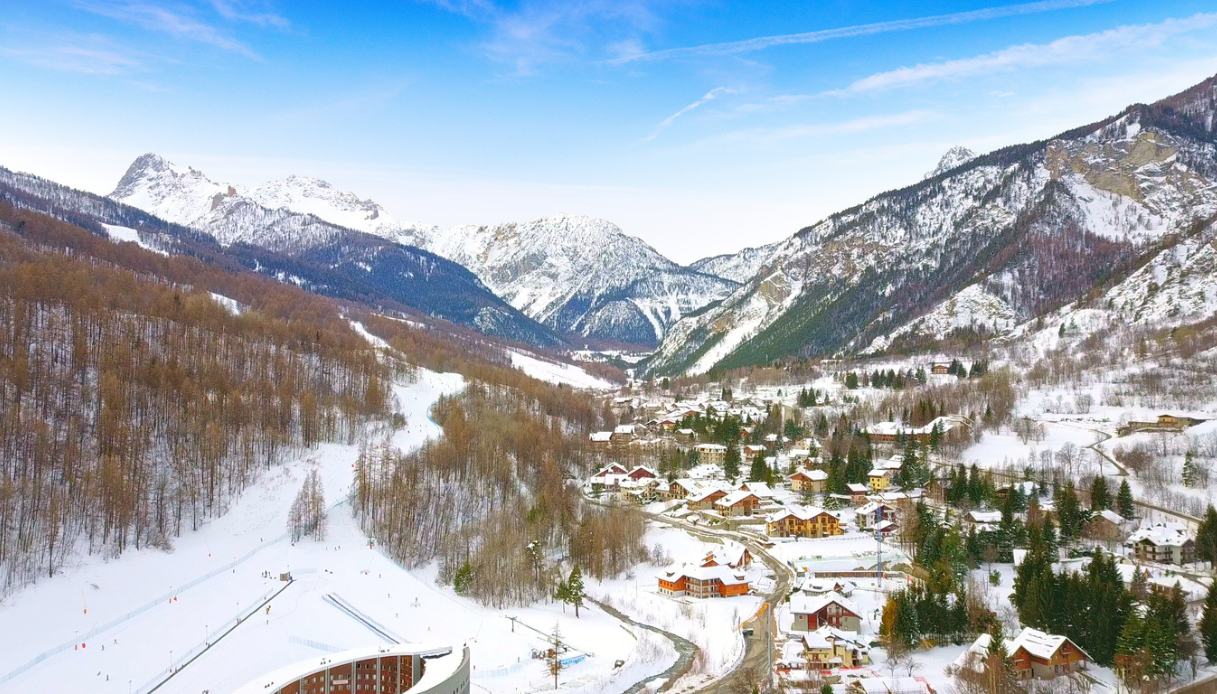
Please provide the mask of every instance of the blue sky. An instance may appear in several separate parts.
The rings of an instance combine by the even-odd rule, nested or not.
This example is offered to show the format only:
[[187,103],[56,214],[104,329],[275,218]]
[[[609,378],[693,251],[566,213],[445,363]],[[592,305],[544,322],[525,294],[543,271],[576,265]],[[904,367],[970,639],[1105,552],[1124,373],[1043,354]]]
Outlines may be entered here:
[[626,0],[445,0],[342,3],[304,0],[7,0],[0,22],[0,83],[7,99],[0,113],[0,163],[105,194],[137,154],[151,150],[240,186],[291,173],[314,175],[379,201],[399,218],[433,224],[490,223],[562,213],[604,216],[679,261],[777,240],[839,209],[919,178],[953,144],[982,151],[1046,136],[1118,111],[1130,102],[1155,100],[1217,72],[1217,1],[1053,0],[1034,2],[722,2]]

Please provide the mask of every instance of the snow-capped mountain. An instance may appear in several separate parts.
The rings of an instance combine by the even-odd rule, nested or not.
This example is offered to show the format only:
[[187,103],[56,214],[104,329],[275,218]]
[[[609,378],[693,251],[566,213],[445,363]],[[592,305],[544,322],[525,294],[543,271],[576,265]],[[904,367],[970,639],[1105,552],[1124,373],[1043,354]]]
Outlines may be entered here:
[[311,215],[263,207],[227,185],[212,181],[196,170],[177,166],[154,155],[143,155],[134,162],[110,199],[79,191],[37,177],[0,169],[0,198],[18,206],[27,207],[109,235],[108,225],[125,229],[124,234],[158,250],[189,254],[209,262],[241,265],[326,295],[366,302],[388,311],[403,311],[435,317],[474,328],[493,336],[546,346],[558,345],[562,339],[494,295],[477,277],[458,264],[424,250],[331,224]]
[[976,158],[976,153],[966,147],[960,146],[950,147],[940,159],[935,168],[925,174],[924,178],[929,179],[947,172],[960,166]]
[[956,164],[963,155],[950,156],[943,171],[904,189],[888,192],[804,229],[779,244],[759,274],[718,304],[675,325],[647,368],[659,372],[697,372],[764,362],[792,355],[860,350],[927,316],[926,325],[958,324],[961,317],[985,305],[984,320],[1028,320],[1085,296],[1099,284],[1129,275],[1143,255],[1217,212],[1217,77],[1153,105],[1134,105],[1117,115],[1044,141],[1009,147]]
[[340,190],[319,179],[291,175],[244,191],[232,185],[213,181],[196,169],[176,165],[150,153],[137,158],[110,196],[180,224],[207,231],[226,244],[241,242],[287,252],[331,242],[346,229],[356,229],[404,244],[418,246],[467,267],[511,306],[560,333],[569,333],[598,340],[639,345],[656,345],[672,323],[729,293],[739,282],[677,265],[637,238],[627,235],[608,221],[573,216],[551,217],[526,222],[485,226],[466,225],[446,229],[398,222],[376,202]]
[[686,315],[727,294],[738,285],[733,281],[677,265],[637,238],[625,234],[613,223],[588,217],[561,216],[496,226],[458,226],[434,237],[428,248],[470,268],[493,290],[521,311],[550,327],[586,337],[640,345],[655,345],[666,334],[668,327]]

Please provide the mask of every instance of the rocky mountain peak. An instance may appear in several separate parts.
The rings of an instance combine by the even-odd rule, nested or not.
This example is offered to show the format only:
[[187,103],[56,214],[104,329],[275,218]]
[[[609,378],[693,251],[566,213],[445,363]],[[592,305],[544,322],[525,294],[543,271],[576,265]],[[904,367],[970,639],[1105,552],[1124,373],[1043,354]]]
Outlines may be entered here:
[[976,158],[977,154],[968,148],[961,146],[953,146],[942,156],[934,169],[926,174],[924,178],[929,179],[962,165]]

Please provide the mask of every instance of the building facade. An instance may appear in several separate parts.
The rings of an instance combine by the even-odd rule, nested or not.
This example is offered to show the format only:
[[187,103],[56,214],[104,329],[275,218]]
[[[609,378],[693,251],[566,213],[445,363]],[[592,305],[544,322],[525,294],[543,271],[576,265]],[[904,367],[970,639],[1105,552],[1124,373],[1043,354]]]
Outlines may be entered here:
[[252,682],[237,690],[236,694],[469,694],[470,661],[468,645],[457,650],[450,647],[426,648],[413,644],[396,644],[378,649],[362,649],[340,653],[286,667]]

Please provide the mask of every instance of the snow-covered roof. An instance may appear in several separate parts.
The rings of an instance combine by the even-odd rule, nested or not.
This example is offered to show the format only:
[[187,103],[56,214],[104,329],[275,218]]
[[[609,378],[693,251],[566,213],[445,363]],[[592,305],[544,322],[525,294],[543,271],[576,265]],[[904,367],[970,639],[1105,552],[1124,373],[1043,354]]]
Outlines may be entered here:
[[717,485],[711,484],[707,484],[702,486],[701,486],[694,492],[690,492],[690,501],[701,501],[706,499],[712,495],[718,493],[726,494],[726,491]]
[[1065,636],[1059,635],[1054,635],[1025,626],[1016,637],[1007,643],[1007,651],[1012,654],[1021,648],[1036,658],[1049,659],[1067,641],[1089,658],[1088,654]]
[[799,614],[812,614],[817,613],[829,605],[834,603],[856,616],[861,617],[860,612],[849,600],[839,593],[833,591],[821,594],[794,593],[790,599],[790,608],[792,613]]
[[809,520],[823,514],[833,515],[821,508],[815,507],[803,506],[796,504],[788,504],[787,506],[767,517],[767,522],[778,522],[789,516],[792,516],[800,520]]
[[708,567],[688,564],[687,564],[665,570],[661,575],[666,581],[674,581],[683,576],[701,581],[719,580],[725,585],[734,585],[747,584],[746,574],[742,571],[734,569],[725,565],[712,566]]
[[873,478],[887,477],[892,472],[886,469],[880,468],[876,468],[868,471],[868,477]]
[[868,501],[867,503],[855,509],[855,514],[860,515],[869,515],[880,509],[884,508],[891,509],[891,507],[886,504],[879,501]]
[[737,566],[744,561],[747,548],[739,542],[728,540],[723,545],[708,552],[706,556],[706,560],[713,560],[716,564]]
[[635,433],[636,425],[632,424],[624,424],[616,426],[613,433],[616,434],[632,435]]
[[[812,594],[821,594],[835,591],[844,596],[849,596],[857,586],[853,582],[846,579],[836,578],[824,578],[818,577],[813,574],[805,577],[800,584],[800,590]],[[837,590],[837,586],[840,586],[840,590]]]
[[1134,532],[1127,538],[1126,543],[1133,544],[1146,541],[1156,546],[1182,546],[1192,538],[1183,526],[1173,523],[1162,522],[1148,526],[1143,526]]
[[743,490],[737,490],[732,492],[715,502],[715,506],[720,506],[726,508],[731,507],[745,500],[750,497],[759,500],[759,497],[751,491]]
[[741,485],[740,489],[752,492],[757,496],[761,498],[769,498],[774,497],[775,493],[768,483],[762,482],[746,482]]
[[802,476],[812,481],[823,481],[827,479],[828,475],[826,471],[819,469],[807,470],[809,469],[800,469],[788,476],[789,479],[793,479],[797,476]]
[[972,510],[968,512],[969,520],[974,523],[989,524],[993,524],[1000,523],[1002,515],[1000,511],[984,511]]
[[[1049,634],[1045,632],[1028,627],[1024,627],[1014,639],[1007,638],[1005,642],[1007,654],[1012,655],[1022,648],[1033,657],[1044,660],[1050,660],[1065,642],[1070,642],[1089,659],[1088,654],[1065,636]],[[987,656],[992,636],[986,633],[980,635],[966,651],[956,660],[956,664],[961,666],[968,662],[974,662],[973,658],[983,658]]]
[[704,450],[725,451],[727,448],[727,446],[721,444],[709,443],[701,443],[694,446],[698,450]]
[[608,431],[597,431],[589,434],[589,440],[593,442],[609,442],[613,433]]
[[462,648],[459,655],[453,655],[453,647],[410,643],[399,643],[380,647],[354,649],[303,660],[267,673],[235,690],[234,694],[264,694],[268,691],[275,691],[288,684],[333,665],[382,656],[413,655],[426,659],[423,676],[419,681],[419,685],[424,681],[438,683],[452,674],[461,666],[467,654]]
[[865,431],[870,434],[890,435],[894,436],[898,434],[902,431],[907,431],[909,428],[901,426],[898,422],[885,421],[875,423],[867,427]]
[[847,483],[847,488],[850,492],[855,493],[864,493],[868,491],[868,487],[866,485],[859,483]]
[[1127,520],[1117,513],[1109,509],[1104,509],[1099,512],[1098,516],[1118,526],[1121,526],[1128,522],[1128,518]]

